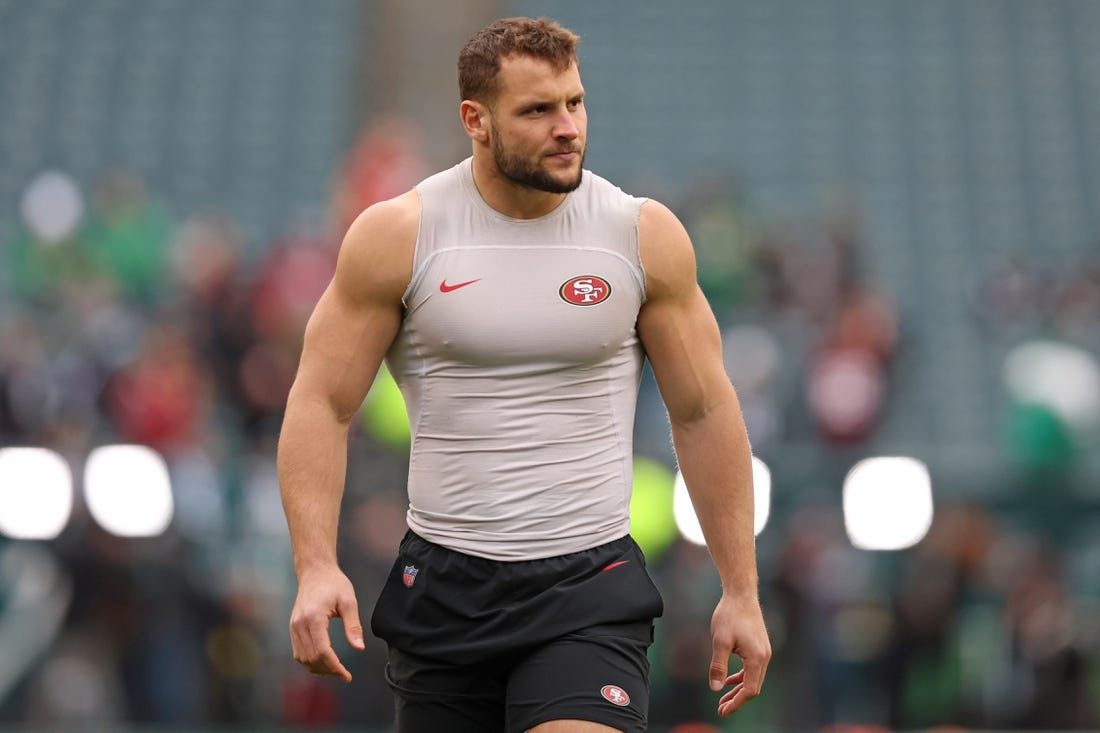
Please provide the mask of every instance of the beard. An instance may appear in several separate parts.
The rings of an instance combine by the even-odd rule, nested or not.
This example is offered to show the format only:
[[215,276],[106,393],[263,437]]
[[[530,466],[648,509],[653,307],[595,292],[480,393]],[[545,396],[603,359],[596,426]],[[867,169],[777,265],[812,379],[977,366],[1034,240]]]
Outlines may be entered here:
[[565,180],[557,179],[537,164],[520,156],[506,151],[498,134],[491,136],[491,148],[496,166],[504,177],[517,184],[540,191],[557,194],[568,193],[578,188],[582,180],[585,152],[584,148],[579,149],[580,160],[575,176]]

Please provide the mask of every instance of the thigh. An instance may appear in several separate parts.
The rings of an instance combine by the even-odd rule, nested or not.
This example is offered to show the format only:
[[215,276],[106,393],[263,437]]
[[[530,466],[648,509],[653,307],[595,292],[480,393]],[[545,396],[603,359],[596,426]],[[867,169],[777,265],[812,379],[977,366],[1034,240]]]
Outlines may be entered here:
[[643,733],[647,726],[649,695],[647,650],[652,640],[652,622],[595,626],[565,635],[539,648],[522,659],[512,669],[507,680],[507,732],[522,733],[546,722],[573,720],[601,724],[625,733]]
[[458,666],[412,655],[391,647],[385,673],[387,681],[395,696],[395,733],[505,733],[505,680],[497,669],[483,665]]

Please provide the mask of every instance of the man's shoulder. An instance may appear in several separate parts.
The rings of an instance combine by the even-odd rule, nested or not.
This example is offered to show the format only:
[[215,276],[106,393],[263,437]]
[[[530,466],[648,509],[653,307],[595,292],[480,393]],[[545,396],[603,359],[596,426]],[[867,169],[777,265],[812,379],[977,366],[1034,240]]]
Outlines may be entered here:
[[360,213],[349,229],[347,236],[348,240],[373,239],[380,237],[386,240],[401,238],[411,232],[415,237],[420,211],[419,195],[415,188],[393,198],[377,202]]
[[660,232],[667,229],[679,230],[684,228],[676,214],[666,205],[657,199],[647,198],[643,200],[639,214],[641,226]]
[[351,225],[341,246],[339,269],[354,273],[365,280],[388,280],[408,282],[411,271],[412,254],[418,233],[420,205],[418,194],[414,189],[394,198],[375,203],[362,212]]
[[647,279],[647,288],[650,299],[667,291],[672,291],[686,286],[689,280],[694,283],[695,261],[694,252],[689,235],[682,223],[669,207],[654,199],[647,199],[639,212],[638,227],[640,256]]

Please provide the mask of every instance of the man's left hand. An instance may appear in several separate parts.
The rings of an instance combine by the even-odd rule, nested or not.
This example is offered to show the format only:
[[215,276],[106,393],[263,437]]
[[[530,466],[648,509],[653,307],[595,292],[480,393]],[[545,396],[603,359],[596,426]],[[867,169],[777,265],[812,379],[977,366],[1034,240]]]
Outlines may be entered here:
[[[712,616],[711,628],[713,653],[710,666],[710,685],[712,690],[719,691],[728,686],[734,686],[719,699],[718,712],[720,716],[730,715],[760,693],[772,651],[759,603],[756,598],[742,599],[723,594]],[[743,669],[733,674],[728,674],[728,665],[731,654],[740,657]]]

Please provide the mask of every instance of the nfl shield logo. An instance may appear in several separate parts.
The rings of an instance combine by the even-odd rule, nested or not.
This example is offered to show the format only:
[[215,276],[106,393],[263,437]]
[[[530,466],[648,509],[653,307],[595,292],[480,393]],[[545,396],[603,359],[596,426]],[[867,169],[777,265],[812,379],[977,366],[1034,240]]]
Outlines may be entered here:
[[412,565],[404,566],[403,577],[403,582],[406,587],[412,587],[412,586],[419,571],[416,567]]

